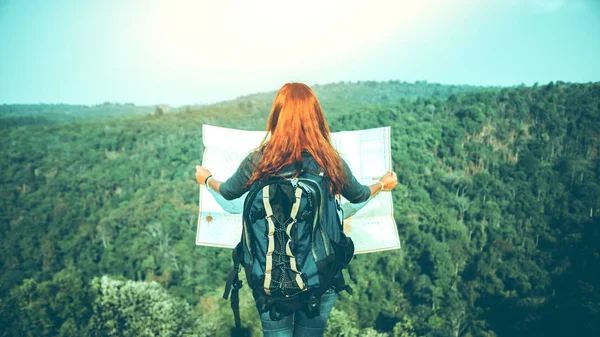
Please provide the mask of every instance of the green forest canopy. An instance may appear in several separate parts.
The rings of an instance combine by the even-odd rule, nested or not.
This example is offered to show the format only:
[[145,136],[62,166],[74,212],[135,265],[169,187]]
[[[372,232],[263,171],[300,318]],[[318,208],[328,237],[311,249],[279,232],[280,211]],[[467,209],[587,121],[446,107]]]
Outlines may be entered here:
[[[323,106],[332,131],[352,130],[391,125],[393,158],[400,184],[394,192],[395,216],[404,249],[357,256],[349,267],[354,295],[341,294],[329,323],[327,335],[362,336],[465,336],[598,335],[600,318],[600,156],[600,83],[579,84],[559,82],[530,87],[496,88],[415,83],[367,81],[313,86]],[[202,158],[201,125],[207,124],[253,130],[263,130],[275,92],[255,94],[207,106],[167,107],[139,107],[109,103],[92,107],[61,105],[0,105],[1,192],[0,336],[137,336],[170,335],[226,336],[234,322],[227,302],[220,298],[226,273],[231,269],[230,250],[195,246],[198,189],[193,170]],[[242,292],[242,320],[258,336],[260,327],[247,286]]]

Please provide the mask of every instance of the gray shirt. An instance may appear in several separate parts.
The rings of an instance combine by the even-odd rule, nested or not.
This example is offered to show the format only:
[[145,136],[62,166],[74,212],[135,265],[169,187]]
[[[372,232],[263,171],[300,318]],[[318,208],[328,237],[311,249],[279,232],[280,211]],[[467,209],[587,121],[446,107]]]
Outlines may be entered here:
[[[242,161],[234,175],[220,185],[220,193],[225,199],[230,200],[239,198],[251,188],[247,184],[261,156],[255,156],[251,153]],[[361,203],[367,201],[370,196],[370,187],[360,184],[354,176],[346,162],[342,159],[343,164],[346,177],[346,183],[342,188],[342,196],[347,199],[350,203]],[[304,160],[315,160],[306,151],[304,154]],[[294,169],[291,165],[283,169]]]

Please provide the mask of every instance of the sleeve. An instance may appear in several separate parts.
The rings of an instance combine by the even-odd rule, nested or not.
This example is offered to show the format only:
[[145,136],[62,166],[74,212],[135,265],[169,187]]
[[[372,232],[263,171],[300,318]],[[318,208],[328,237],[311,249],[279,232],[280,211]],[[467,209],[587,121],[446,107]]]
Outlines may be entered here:
[[370,189],[368,186],[360,184],[354,176],[346,162],[342,159],[343,166],[346,173],[346,183],[342,189],[342,196],[347,199],[351,203],[360,203],[364,202],[368,200],[370,196]]
[[344,217],[344,219],[349,218],[353,216],[367,204],[374,198],[372,197],[371,196],[368,200],[360,203],[355,204],[349,203],[344,203],[340,206],[342,209]]
[[255,167],[252,161],[252,152],[240,164],[236,172],[228,179],[220,185],[219,190],[220,194],[227,200],[232,200],[240,197],[249,190],[249,186],[246,186],[250,178]]

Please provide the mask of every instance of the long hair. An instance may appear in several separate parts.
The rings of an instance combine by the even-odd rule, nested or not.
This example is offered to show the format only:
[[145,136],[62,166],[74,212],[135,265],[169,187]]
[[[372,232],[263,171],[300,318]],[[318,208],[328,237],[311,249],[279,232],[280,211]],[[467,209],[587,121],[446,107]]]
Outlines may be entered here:
[[276,95],[267,123],[266,129],[267,133],[256,152],[262,152],[262,156],[248,183],[261,181],[275,175],[284,167],[291,164],[295,167],[297,173],[302,169],[303,151],[308,151],[329,179],[330,190],[336,194],[340,194],[345,182],[346,176],[341,159],[338,153],[333,147],[330,140],[329,129],[320,104],[315,94],[307,85],[300,83],[288,83],[283,85]]

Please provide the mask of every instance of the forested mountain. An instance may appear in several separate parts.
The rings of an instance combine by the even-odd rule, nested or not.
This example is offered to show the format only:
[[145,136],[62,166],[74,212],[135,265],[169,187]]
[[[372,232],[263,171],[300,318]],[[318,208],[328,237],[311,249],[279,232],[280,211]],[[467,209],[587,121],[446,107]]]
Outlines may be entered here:
[[[495,88],[464,85],[452,85],[430,84],[425,81],[419,81],[412,83],[391,80],[386,82],[367,81],[349,82],[341,82],[333,84],[317,85],[312,86],[329,118],[339,114],[345,114],[350,109],[358,105],[373,104],[377,105],[383,103],[412,101],[420,97],[444,99],[454,94],[491,90]],[[239,97],[234,100],[217,103],[218,106],[229,106],[233,104],[239,104],[242,111],[255,106],[269,110],[273,101],[276,91],[271,92],[254,94]]]
[[[396,220],[404,249],[356,256],[349,270],[354,294],[341,294],[329,321],[328,336],[595,336],[599,335],[600,305],[600,83],[578,84],[558,82],[534,87],[491,88],[396,82],[361,82],[314,86],[333,132],[391,125],[393,160],[400,184],[393,193]],[[2,117],[0,182],[2,197],[0,203],[0,336],[227,336],[234,321],[227,301],[221,299],[225,277],[231,267],[230,250],[194,246],[198,206],[198,186],[193,175],[202,155],[201,124],[263,130],[275,92],[252,95],[208,106],[179,108],[173,114],[149,107],[153,114],[105,114],[103,118],[75,118],[55,123],[28,123],[14,111],[9,124]],[[242,288],[242,321],[258,336],[259,324],[248,287]]]
[[35,105],[17,104],[10,105],[6,104],[0,105],[0,128],[5,128],[14,126],[51,124],[62,122],[68,122],[76,120],[85,120],[122,116],[147,114],[157,111],[155,110],[163,111],[168,108],[165,106],[136,106],[132,103],[122,104],[107,102],[93,106],[58,104],[39,104]]

